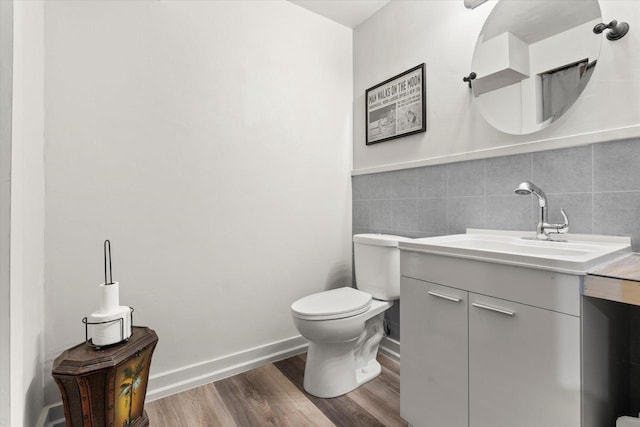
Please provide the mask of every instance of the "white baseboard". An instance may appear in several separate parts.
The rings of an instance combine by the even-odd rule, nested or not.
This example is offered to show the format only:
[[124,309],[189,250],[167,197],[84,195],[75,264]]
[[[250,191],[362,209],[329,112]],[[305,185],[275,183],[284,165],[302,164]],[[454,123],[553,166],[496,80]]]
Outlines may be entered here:
[[308,342],[299,335],[284,340],[253,348],[229,355],[151,376],[149,382],[146,402],[152,401],[219,380],[271,363],[302,353],[308,348]]
[[[148,402],[229,377],[240,373],[302,353],[307,349],[308,345],[307,341],[299,335],[290,338],[207,361],[150,376],[146,401]],[[56,427],[64,424],[64,414],[62,402],[44,407],[36,427]],[[394,360],[400,362],[400,343],[396,340],[386,337],[381,341],[379,351]]]
[[[219,380],[274,362],[305,352],[309,343],[299,335],[293,337],[218,358],[154,375],[149,378],[146,402],[152,401]],[[60,422],[64,426],[64,414],[62,401],[43,408],[36,427],[57,427]]]
[[44,407],[41,412],[38,420],[35,427],[63,427],[66,425],[64,415],[64,410],[61,402],[53,404]]
[[380,344],[379,352],[396,361],[400,363],[400,342],[394,339],[388,337],[384,337]]

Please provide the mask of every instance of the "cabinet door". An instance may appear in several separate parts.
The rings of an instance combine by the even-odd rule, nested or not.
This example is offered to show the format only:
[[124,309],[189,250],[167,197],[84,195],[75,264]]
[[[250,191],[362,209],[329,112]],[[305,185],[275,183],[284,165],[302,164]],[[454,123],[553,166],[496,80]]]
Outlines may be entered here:
[[401,298],[402,304],[400,316],[402,328],[401,379],[401,416],[415,427],[468,427],[468,313],[467,292],[422,281],[402,277],[401,286]]
[[470,293],[469,298],[469,405],[470,427],[580,427],[580,323],[578,317]]

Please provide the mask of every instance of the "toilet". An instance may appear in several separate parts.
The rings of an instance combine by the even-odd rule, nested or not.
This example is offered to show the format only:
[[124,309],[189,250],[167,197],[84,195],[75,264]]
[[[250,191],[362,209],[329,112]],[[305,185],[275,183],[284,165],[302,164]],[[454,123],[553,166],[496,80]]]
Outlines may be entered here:
[[400,295],[400,254],[397,242],[412,240],[406,237],[378,234],[358,234],[353,236],[356,289],[349,286],[330,290],[306,296],[294,302],[291,306],[294,324],[301,335],[309,341],[303,384],[305,390],[312,395],[323,398],[337,397],[351,391],[380,374],[381,368],[376,359],[379,344],[384,334],[383,321],[384,313]]

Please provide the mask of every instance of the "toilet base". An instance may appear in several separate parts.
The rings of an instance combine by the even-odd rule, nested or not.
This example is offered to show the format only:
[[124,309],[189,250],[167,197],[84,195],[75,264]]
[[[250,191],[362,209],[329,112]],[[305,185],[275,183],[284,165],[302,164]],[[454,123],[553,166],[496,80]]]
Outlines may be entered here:
[[377,377],[381,372],[381,367],[376,358],[380,341],[383,336],[383,313],[380,314],[366,321],[363,332],[357,339],[345,342],[337,342],[325,343],[311,342],[308,350],[304,376],[303,386],[306,392],[319,398],[330,398],[340,396]]
[[370,361],[366,367],[358,369],[356,372],[356,380],[360,386],[361,385],[375,378],[381,374],[381,366],[379,362],[375,359]]

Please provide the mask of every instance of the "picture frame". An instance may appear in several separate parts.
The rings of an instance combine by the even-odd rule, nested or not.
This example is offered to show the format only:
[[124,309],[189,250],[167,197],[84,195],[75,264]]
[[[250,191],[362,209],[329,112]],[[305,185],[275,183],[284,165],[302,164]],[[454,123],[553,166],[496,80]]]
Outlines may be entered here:
[[426,103],[425,62],[366,90],[365,95],[365,109],[366,145],[371,145],[426,131]]

